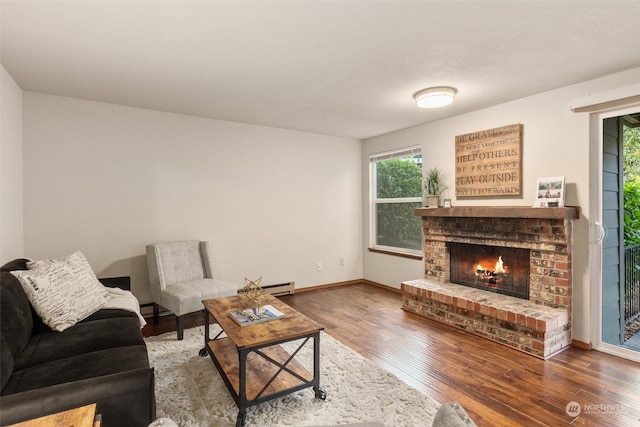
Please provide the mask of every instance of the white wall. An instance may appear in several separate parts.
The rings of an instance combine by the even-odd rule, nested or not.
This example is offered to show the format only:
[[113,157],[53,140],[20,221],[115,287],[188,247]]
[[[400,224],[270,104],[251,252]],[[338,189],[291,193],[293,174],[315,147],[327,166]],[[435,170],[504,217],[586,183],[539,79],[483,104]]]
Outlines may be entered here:
[[24,256],[23,225],[23,132],[22,91],[4,68],[0,64],[0,203],[0,265],[13,259]]
[[[355,140],[164,113],[32,93],[24,93],[24,251],[20,251],[20,237],[15,252],[32,258],[57,257],[82,249],[100,276],[131,275],[134,291],[143,303],[149,301],[144,245],[151,241],[198,238],[212,241],[219,278],[243,285],[244,279],[262,277],[265,284],[295,280],[298,288],[363,278],[399,288],[400,282],[424,276],[423,262],[368,252],[368,155],[393,148],[422,144],[425,166],[437,165],[449,175],[453,205],[531,205],[537,177],[565,175],[567,184],[566,204],[581,206],[581,218],[574,223],[574,339],[590,342],[589,257],[590,192],[589,183],[589,115],[569,111],[570,100],[592,93],[638,83],[640,68],[536,95],[482,110],[366,140],[363,144]],[[523,197],[456,199],[454,195],[454,139],[456,135],[514,123],[523,123]],[[316,272],[316,262],[324,263],[323,272]],[[3,116],[2,150],[6,148]],[[20,111],[14,98],[12,112]],[[346,260],[344,268],[339,266],[340,257]],[[3,108],[5,78],[3,73]]]
[[[424,277],[423,261],[414,261],[367,251],[369,222],[367,211],[369,206],[368,191],[368,159],[370,154],[394,148],[423,144],[423,164],[427,167],[436,165],[448,175],[450,188],[444,197],[452,199],[453,205],[532,205],[537,177],[564,176],[567,184],[566,205],[581,206],[581,218],[574,222],[573,242],[574,318],[573,338],[590,343],[589,254],[590,192],[589,167],[589,115],[585,113],[574,113],[569,110],[570,100],[595,92],[623,87],[640,81],[640,68],[626,72],[544,93],[444,120],[364,140],[362,161],[363,175],[364,245],[364,278],[398,288],[403,281]],[[456,199],[454,190],[455,166],[455,136],[466,133],[516,123],[523,123],[522,172],[522,197],[510,198],[489,197]]]
[[[209,240],[212,244],[218,278],[243,286],[245,277],[252,279],[262,277],[262,285],[295,281],[298,288],[362,278],[362,215],[360,197],[362,173],[360,169],[361,141],[187,116],[26,92],[24,96],[24,201],[25,255],[34,259],[63,256],[77,250],[83,251],[99,277],[131,275],[133,291],[143,303],[149,301],[145,246],[149,242],[184,239]],[[323,262],[323,271],[316,271],[317,262]],[[345,258],[345,265],[340,267],[339,258]]]

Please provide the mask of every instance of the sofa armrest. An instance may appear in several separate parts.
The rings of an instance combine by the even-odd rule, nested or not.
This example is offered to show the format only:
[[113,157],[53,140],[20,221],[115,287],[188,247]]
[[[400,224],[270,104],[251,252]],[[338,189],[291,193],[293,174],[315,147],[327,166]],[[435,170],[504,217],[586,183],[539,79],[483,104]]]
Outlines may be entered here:
[[124,276],[120,277],[97,278],[104,286],[113,288],[117,287],[121,289],[131,291],[131,283],[130,276]]
[[156,417],[154,374],[153,368],[144,368],[84,380],[61,384],[34,390],[7,395],[0,397],[0,424],[5,425],[12,424],[78,407],[93,403],[97,404],[96,413],[101,415],[103,427],[134,426],[147,427]]

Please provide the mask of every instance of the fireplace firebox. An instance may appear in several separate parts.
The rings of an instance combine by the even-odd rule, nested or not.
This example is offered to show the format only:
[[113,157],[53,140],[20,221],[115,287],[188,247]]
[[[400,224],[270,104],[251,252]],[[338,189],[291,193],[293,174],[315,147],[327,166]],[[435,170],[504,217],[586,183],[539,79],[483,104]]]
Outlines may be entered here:
[[480,289],[525,299],[529,299],[530,253],[529,249],[449,242],[451,282]]

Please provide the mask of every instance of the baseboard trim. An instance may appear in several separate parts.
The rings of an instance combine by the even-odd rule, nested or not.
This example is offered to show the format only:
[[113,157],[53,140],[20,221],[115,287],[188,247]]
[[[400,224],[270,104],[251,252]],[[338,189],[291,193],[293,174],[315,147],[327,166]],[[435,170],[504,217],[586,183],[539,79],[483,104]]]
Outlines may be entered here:
[[335,287],[352,285],[359,284],[363,284],[363,279],[356,279],[352,280],[327,284],[313,286],[302,288],[296,288],[296,293],[300,293],[313,291],[331,288]]
[[336,287],[354,285],[362,284],[379,287],[397,293],[401,293],[401,290],[393,287],[365,279],[355,279],[353,280],[333,283],[313,286],[309,287],[301,288],[296,288],[296,293],[307,292],[315,291],[325,289]]
[[401,295],[402,291],[400,288],[396,288],[366,279],[362,279],[362,282],[365,284],[378,287],[381,288],[392,291]]
[[[366,279],[355,279],[353,280],[345,281],[313,286],[302,288],[295,288],[295,294],[300,293],[311,292],[331,288],[343,286],[358,285],[364,284],[366,285],[378,287],[384,289],[400,294],[402,293],[401,289],[396,288],[376,282]],[[152,307],[154,303],[141,304],[141,309],[143,317],[147,318],[153,316]],[[161,311],[159,315],[164,316],[172,314],[170,311]],[[294,295],[294,291],[289,294],[282,294],[276,296]]]
[[571,345],[577,348],[585,350],[592,350],[592,347],[590,343],[584,342],[578,340],[572,339],[572,341]]

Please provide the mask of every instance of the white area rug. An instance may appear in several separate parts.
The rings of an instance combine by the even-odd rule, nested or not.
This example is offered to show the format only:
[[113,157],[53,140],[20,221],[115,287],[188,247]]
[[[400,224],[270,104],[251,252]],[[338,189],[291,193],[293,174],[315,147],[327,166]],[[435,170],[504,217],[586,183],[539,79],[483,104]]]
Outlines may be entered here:
[[[386,427],[417,426],[430,426],[439,404],[430,397],[406,384],[390,373],[378,367],[322,331],[320,340],[321,356],[321,368],[320,385],[327,393],[326,400],[315,399],[312,387],[280,398],[251,407],[247,411],[246,426],[309,426],[381,421]],[[151,364],[155,368],[156,386],[157,417],[170,418],[181,426],[235,426],[238,409],[217,371],[210,357],[199,357],[198,352],[204,345],[204,326],[185,330],[183,341],[177,341],[175,332],[145,339]],[[313,347],[310,342],[301,350],[296,359],[311,372]],[[211,325],[212,338],[219,329],[218,325]]]

